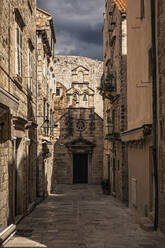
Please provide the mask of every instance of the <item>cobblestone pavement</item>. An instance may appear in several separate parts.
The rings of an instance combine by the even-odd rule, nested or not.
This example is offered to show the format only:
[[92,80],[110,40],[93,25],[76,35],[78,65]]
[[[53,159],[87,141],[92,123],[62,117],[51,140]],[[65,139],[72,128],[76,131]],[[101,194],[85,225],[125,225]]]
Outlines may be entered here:
[[24,231],[24,235],[30,237],[23,237],[16,235],[11,238],[5,245],[5,247],[37,247],[60,248],[165,248],[165,236],[158,232],[151,232],[149,233],[142,230],[136,222],[136,219],[132,212],[117,200],[111,196],[103,195],[99,186],[83,185],[58,185],[56,194],[49,196],[45,201],[38,205],[34,211],[29,216],[25,217],[17,227],[20,233]]

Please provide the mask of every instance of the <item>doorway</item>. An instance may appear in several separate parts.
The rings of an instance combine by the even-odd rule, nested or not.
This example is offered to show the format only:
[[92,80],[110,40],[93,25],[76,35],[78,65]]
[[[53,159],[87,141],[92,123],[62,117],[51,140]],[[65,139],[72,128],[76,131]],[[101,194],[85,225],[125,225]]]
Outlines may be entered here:
[[20,215],[22,212],[22,202],[21,204],[22,196],[22,185],[21,181],[22,175],[21,170],[23,169],[21,168],[22,162],[22,148],[21,139],[19,138],[16,139],[15,156],[15,161],[16,165],[15,168],[15,216]]
[[73,154],[73,183],[75,184],[88,183],[88,154]]

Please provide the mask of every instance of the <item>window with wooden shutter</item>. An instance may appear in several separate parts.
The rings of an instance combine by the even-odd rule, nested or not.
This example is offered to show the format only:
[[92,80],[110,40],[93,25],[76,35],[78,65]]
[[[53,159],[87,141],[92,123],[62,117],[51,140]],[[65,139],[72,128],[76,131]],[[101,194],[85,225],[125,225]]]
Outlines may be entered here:
[[32,51],[29,47],[28,61],[28,69],[29,73],[28,78],[28,88],[32,93],[32,85],[33,87],[32,82]]
[[45,115],[46,111],[46,102],[47,101],[43,100],[43,121],[45,121],[46,117],[46,113]]
[[17,75],[22,76],[22,31],[19,25],[16,22],[16,40],[15,44],[16,42],[15,47],[15,71]]
[[53,93],[56,93],[56,79],[53,79],[53,84],[54,82],[53,89]]

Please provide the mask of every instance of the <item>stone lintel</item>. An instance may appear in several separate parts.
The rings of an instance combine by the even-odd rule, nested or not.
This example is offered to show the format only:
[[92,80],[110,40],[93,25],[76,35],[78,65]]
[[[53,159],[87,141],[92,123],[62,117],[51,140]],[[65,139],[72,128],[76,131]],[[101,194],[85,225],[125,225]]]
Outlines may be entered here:
[[0,89],[0,103],[8,107],[8,108],[13,110],[16,111],[18,110],[19,103],[19,99],[12,95],[8,92],[5,90],[1,88]]
[[151,134],[152,125],[150,124],[146,124],[142,126],[134,129],[128,130],[124,132],[121,134],[121,138],[123,142],[130,142],[134,141],[143,140],[146,138],[144,137]]
[[15,129],[20,130],[25,130],[26,126],[26,124],[29,122],[27,120],[21,117],[17,116],[13,116],[13,123],[15,127]]

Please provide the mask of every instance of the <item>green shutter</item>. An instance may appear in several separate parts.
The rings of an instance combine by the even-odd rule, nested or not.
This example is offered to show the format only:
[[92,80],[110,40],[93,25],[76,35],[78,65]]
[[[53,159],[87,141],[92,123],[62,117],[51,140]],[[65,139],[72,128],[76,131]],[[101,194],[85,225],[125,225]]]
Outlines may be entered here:
[[77,95],[74,95],[73,98],[73,100],[77,101]]

